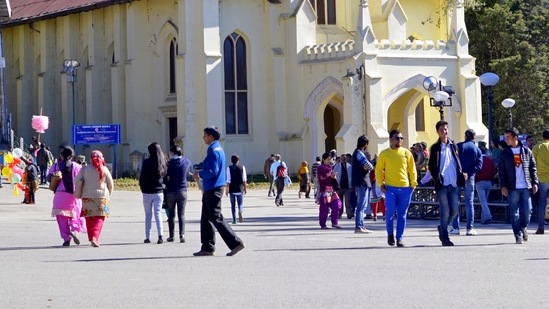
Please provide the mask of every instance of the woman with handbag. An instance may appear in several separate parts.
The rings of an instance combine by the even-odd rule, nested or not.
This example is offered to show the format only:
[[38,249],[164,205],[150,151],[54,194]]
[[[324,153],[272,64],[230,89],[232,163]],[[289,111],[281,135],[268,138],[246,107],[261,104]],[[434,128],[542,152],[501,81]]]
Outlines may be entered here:
[[70,246],[71,237],[77,245],[81,243],[74,233],[86,231],[84,221],[80,216],[81,212],[81,201],[74,196],[75,184],[74,180],[81,168],[80,165],[72,161],[74,153],[73,149],[67,146],[61,150],[59,161],[50,168],[48,174],[47,179],[50,184],[50,190],[55,192],[53,200],[52,216],[56,217],[61,237],[63,240],[63,246]]
[[91,164],[83,167],[78,174],[75,180],[76,184],[75,196],[82,199],[82,215],[86,221],[88,239],[93,247],[99,247],[99,238],[101,233],[105,218],[109,216],[109,199],[114,187],[112,176],[106,165],[103,155],[99,150],[93,150],[90,155]]
[[318,197],[320,206],[319,207],[319,223],[322,229],[328,229],[326,224],[329,208],[331,211],[331,219],[332,227],[338,229],[342,229],[338,224],[339,215],[341,207],[341,202],[332,184],[336,178],[336,174],[333,170],[330,153],[324,153],[322,156],[322,164],[318,167],[317,174],[319,186],[319,192]]

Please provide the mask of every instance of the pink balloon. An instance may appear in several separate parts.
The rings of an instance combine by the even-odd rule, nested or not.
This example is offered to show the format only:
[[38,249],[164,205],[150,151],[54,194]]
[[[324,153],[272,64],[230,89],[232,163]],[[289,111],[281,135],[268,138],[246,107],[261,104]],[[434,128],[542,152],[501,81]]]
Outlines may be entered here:
[[23,173],[23,171],[17,166],[13,166],[12,169],[12,173],[14,174],[18,174],[22,175]]

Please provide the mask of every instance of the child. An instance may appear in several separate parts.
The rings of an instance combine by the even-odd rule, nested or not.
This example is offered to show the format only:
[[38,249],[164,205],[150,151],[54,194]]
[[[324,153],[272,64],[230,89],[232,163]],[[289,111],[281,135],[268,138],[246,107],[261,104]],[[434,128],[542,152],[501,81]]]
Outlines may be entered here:
[[385,220],[385,196],[381,189],[377,184],[375,180],[375,173],[372,169],[371,173],[372,187],[370,199],[371,207],[372,207],[373,221],[377,221],[377,217],[379,211],[383,214],[383,220]]

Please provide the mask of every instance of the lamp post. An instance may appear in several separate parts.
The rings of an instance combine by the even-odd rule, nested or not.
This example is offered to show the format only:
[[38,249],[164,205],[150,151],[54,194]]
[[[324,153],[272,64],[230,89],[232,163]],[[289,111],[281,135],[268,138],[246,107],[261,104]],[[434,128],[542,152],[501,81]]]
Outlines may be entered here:
[[488,112],[489,132],[489,141],[491,141],[493,134],[493,114],[492,116],[493,108],[492,106],[493,102],[493,96],[492,87],[496,85],[499,81],[499,77],[497,74],[490,72],[486,72],[480,76],[480,80],[481,84],[487,87],[487,97],[489,104]]
[[511,128],[513,127],[512,120],[512,112],[511,110],[512,108],[515,104],[515,100],[510,98],[506,98],[501,102],[502,106],[508,110],[509,128]]
[[452,86],[443,86],[442,83],[432,76],[430,76],[425,78],[423,82],[423,86],[427,91],[432,92],[438,89],[430,98],[430,106],[437,108],[439,111],[441,120],[444,120],[444,107],[448,107],[452,106],[452,101],[451,96],[455,94],[455,92],[452,88]]
[[71,84],[72,92],[72,123],[73,127],[76,123],[75,114],[75,84],[77,80],[76,75],[77,77],[77,68],[81,65],[78,61],[70,59],[65,59],[64,62],[63,66],[63,70],[66,74],[66,79],[67,83]]

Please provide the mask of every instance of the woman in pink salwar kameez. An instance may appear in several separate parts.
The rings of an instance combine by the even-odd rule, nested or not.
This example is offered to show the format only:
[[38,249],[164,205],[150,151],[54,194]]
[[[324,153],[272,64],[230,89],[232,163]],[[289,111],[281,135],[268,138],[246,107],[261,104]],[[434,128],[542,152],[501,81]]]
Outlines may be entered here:
[[341,207],[341,202],[336,192],[332,186],[332,181],[336,180],[336,175],[332,167],[330,153],[324,153],[322,157],[322,164],[318,167],[317,174],[319,189],[318,199],[319,203],[319,224],[322,229],[329,229],[326,225],[329,210],[331,210],[331,223],[333,228],[341,229],[338,223],[338,220]]
[[85,225],[84,220],[81,216],[81,200],[74,197],[75,184],[74,180],[82,166],[72,161],[74,150],[70,147],[66,147],[61,150],[60,160],[49,169],[47,180],[50,181],[53,174],[58,171],[61,172],[62,178],[54,194],[53,203],[52,216],[56,217],[61,237],[63,240],[63,246],[70,246],[71,237],[77,245],[81,243],[74,233],[85,232]]

